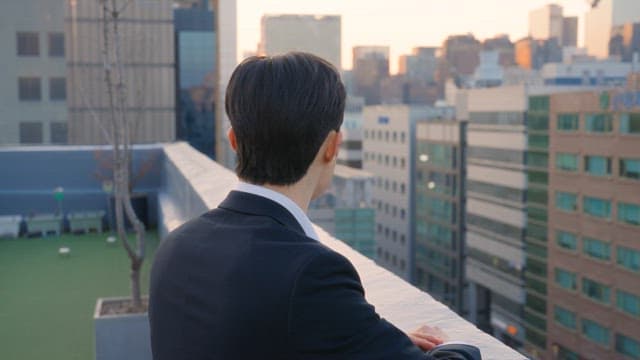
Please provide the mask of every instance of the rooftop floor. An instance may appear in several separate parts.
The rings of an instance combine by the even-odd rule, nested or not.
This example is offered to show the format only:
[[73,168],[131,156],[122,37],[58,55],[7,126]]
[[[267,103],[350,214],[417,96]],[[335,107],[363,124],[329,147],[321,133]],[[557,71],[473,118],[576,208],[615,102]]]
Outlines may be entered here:
[[[60,237],[0,239],[0,359],[14,359],[85,360],[94,358],[94,324],[93,315],[97,297],[129,296],[129,268],[128,257],[120,245],[106,245],[107,233],[81,235],[65,235]],[[158,243],[158,237],[154,232],[148,235],[148,258],[143,267],[142,279],[144,292],[147,293],[150,262]],[[58,248],[66,246],[72,250],[68,257],[58,256]]]

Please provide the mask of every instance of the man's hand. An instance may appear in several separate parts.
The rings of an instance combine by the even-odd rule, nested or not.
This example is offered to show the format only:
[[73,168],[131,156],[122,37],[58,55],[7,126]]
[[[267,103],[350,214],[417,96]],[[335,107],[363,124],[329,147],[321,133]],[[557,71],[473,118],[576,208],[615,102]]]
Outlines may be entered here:
[[431,350],[436,346],[442,344],[448,338],[444,332],[437,327],[430,327],[425,325],[407,334],[413,343],[421,349],[425,351]]

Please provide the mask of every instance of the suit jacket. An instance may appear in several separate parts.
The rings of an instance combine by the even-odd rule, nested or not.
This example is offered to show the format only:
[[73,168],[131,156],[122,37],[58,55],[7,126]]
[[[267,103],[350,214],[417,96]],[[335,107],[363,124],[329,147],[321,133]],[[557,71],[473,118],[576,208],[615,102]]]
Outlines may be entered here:
[[284,207],[266,198],[244,192],[232,191],[219,207],[179,227],[164,240],[156,253],[151,275],[149,314],[153,356],[155,360],[200,359],[426,359],[433,358],[416,347],[404,333],[380,317],[366,301],[358,273],[346,258],[307,236],[295,219]]

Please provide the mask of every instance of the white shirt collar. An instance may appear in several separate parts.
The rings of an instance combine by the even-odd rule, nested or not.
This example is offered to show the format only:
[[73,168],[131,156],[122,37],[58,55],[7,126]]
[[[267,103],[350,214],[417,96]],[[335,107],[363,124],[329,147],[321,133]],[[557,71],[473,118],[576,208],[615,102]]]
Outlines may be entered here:
[[319,238],[313,227],[313,225],[305,213],[295,202],[285,195],[262,186],[251,184],[240,181],[239,182],[235,190],[252,194],[266,198],[276,202],[282,206],[291,213],[303,229],[306,235],[307,236],[316,240],[319,241]]

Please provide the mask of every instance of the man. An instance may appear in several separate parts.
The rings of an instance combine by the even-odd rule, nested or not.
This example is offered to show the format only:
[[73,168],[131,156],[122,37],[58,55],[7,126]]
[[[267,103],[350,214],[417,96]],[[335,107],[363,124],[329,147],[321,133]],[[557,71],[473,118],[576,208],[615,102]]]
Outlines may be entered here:
[[[377,315],[372,306],[366,302],[358,274],[347,259],[321,244],[305,212],[310,201],[321,194],[330,184],[341,139],[340,129],[345,103],[345,90],[336,71],[328,62],[310,54],[290,53],[273,57],[252,57],[241,63],[233,73],[227,89],[225,106],[232,126],[228,134],[231,146],[237,154],[237,174],[241,183],[217,208],[185,224],[170,234],[157,251],[151,275],[150,304],[149,311],[153,357],[158,359],[430,359],[424,352],[441,343],[441,339],[427,333],[417,332],[407,335]],[[466,358],[445,349],[438,358]]]

